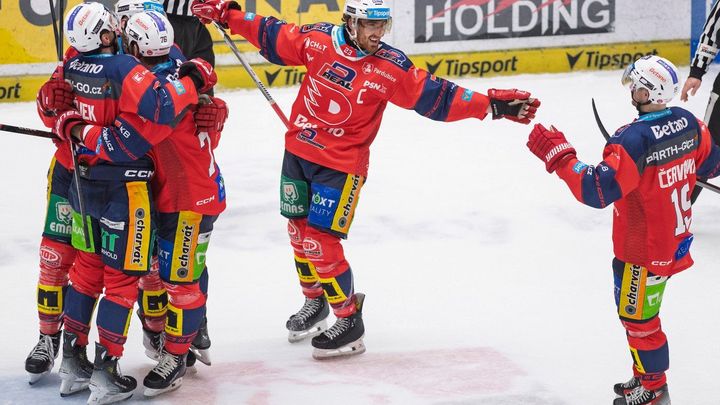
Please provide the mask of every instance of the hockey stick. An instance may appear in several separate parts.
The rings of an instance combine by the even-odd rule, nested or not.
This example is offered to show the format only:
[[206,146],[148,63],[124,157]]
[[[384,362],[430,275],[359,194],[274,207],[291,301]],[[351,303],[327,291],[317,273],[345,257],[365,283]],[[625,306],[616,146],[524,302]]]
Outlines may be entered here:
[[54,139],[60,139],[57,135],[52,132],[48,131],[33,129],[4,124],[0,124],[0,130],[2,131],[27,135],[45,138]]
[[[68,142],[73,161],[73,177],[77,194],[83,229],[85,245],[86,249],[90,249],[91,245],[90,241],[89,228],[84,205],[84,198],[80,184],[80,177],[78,172],[79,162],[73,140]],[[63,33],[64,17],[62,13],[62,4],[63,0],[57,0],[57,4],[59,16],[59,20],[55,13],[55,7],[52,0],[48,0],[51,16],[55,41],[58,64],[62,64],[63,60],[63,39],[60,35]]]
[[[598,127],[600,131],[606,140],[609,141],[610,137],[609,133],[604,126],[599,116],[595,102],[593,97],[592,102],[592,107],[594,116]],[[695,183],[699,186],[714,192],[720,194],[720,188],[712,184],[698,179]]]
[[221,35],[222,35],[225,42],[235,55],[263,95],[270,104],[273,109],[282,121],[286,128],[290,130],[290,124],[288,119],[285,115],[282,110],[272,97],[257,75],[227,33],[218,22],[213,22],[214,25]]

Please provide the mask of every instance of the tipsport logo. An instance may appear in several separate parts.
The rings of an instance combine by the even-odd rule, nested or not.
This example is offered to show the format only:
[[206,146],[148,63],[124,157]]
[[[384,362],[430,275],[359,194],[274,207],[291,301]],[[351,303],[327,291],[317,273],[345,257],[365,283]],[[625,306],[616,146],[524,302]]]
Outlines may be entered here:
[[596,69],[600,70],[609,69],[623,69],[636,60],[646,56],[659,54],[656,48],[646,52],[630,53],[606,53],[595,50],[581,50],[575,53],[566,52],[566,55],[570,69]]
[[580,34],[609,33],[614,30],[615,12],[615,0],[416,0],[415,5],[415,43],[500,38],[571,35]]

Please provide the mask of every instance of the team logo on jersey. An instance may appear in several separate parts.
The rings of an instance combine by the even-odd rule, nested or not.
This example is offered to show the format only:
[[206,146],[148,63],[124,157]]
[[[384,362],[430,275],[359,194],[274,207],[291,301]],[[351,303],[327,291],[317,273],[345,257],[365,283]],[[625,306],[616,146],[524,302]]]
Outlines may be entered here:
[[394,63],[399,66],[403,66],[407,61],[407,57],[401,52],[397,50],[391,48],[389,49],[381,49],[377,51],[374,55],[380,58],[388,60]]
[[352,83],[357,74],[353,69],[342,64],[336,61],[331,65],[326,63],[320,71],[318,75],[330,82],[351,91],[353,90]]
[[337,126],[346,122],[350,117],[352,113],[352,105],[346,96],[339,91],[309,76],[309,85],[307,88],[307,94],[303,96],[306,108],[312,116],[325,123],[332,126]]
[[374,68],[373,64],[366,62],[363,65],[362,69],[363,73],[367,74],[371,74],[373,72]]

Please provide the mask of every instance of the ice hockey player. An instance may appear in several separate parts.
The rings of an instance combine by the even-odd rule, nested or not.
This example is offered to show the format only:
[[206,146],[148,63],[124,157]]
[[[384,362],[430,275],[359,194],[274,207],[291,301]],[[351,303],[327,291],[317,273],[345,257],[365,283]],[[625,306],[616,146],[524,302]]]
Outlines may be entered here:
[[[172,135],[153,147],[150,154],[156,171],[151,182],[158,217],[158,255],[160,276],[169,294],[168,315],[161,342],[158,365],[144,378],[145,395],[153,396],[179,388],[186,370],[186,361],[191,344],[203,321],[206,308],[204,295],[199,282],[206,268],[206,257],[214,222],[225,207],[225,193],[223,179],[213,154],[227,115],[226,105],[220,98],[213,98],[195,114],[196,118],[189,114],[185,115],[175,127]],[[182,55],[172,56],[173,29],[164,14],[148,11],[130,16],[124,29],[125,52],[136,57],[164,83],[175,80]]]
[[[137,279],[149,271],[152,243],[156,226],[148,182],[153,172],[152,162],[146,155],[152,145],[158,143],[172,132],[172,126],[198,99],[198,94],[217,81],[212,68],[201,60],[190,61],[180,69],[182,79],[163,85],[131,55],[116,55],[119,28],[116,16],[98,2],[81,3],[68,11],[66,18],[66,39],[80,54],[67,60],[62,66],[65,80],[69,80],[75,96],[75,108],[58,115],[54,130],[62,140],[73,139],[83,145],[78,150],[80,185],[71,184],[69,198],[73,211],[72,242],[78,251],[70,273],[71,284],[65,298],[63,360],[60,369],[62,395],[67,395],[91,386],[90,403],[109,403],[128,398],[136,386],[136,380],[121,374],[117,365],[125,341],[132,308],[137,296]],[[97,321],[99,338],[94,365],[89,363],[85,354],[93,308],[104,289],[104,296],[98,304]],[[81,189],[87,216],[81,219],[77,189]],[[85,236],[82,221],[88,221],[89,234]]]
[[668,344],[659,319],[659,312],[668,278],[694,264],[689,251],[693,238],[690,228],[692,213],[690,195],[698,177],[712,178],[720,175],[720,149],[713,143],[706,125],[684,109],[666,106],[678,93],[680,85],[676,68],[669,60],[656,56],[645,56],[626,68],[622,81],[630,90],[633,105],[638,109],[639,118],[618,130],[609,140],[603,152],[604,160],[594,167],[577,159],[575,150],[559,130],[536,124],[529,137],[528,148],[545,163],[548,173],[555,172],[568,186],[577,200],[594,208],[604,208],[614,203],[613,243],[615,256],[613,262],[615,301],[621,322],[626,331],[633,362],[633,378],[613,386],[618,398],[614,400],[614,405],[653,405],[670,404],[665,372],[669,366]]
[[[144,334],[143,342],[147,356],[157,361],[162,351],[162,334],[165,328],[165,324],[168,298],[156,264],[150,273],[139,280],[139,287],[138,300],[139,308],[137,313],[141,320]],[[129,18],[137,13],[145,11],[154,11],[161,14],[165,14],[162,3],[158,0],[119,0],[115,5],[115,10],[118,16],[123,33],[126,22]],[[191,351],[187,357],[187,366],[190,367],[194,364],[196,359],[207,365],[211,364],[209,349],[211,344],[208,331],[206,317],[204,317],[200,327],[191,345]],[[175,44],[170,49],[168,56],[179,65],[187,60],[177,42],[177,36],[175,36]],[[200,109],[206,111],[211,111],[215,114],[227,110],[222,99],[216,102],[202,105]],[[207,300],[208,292],[208,270],[202,273],[199,283],[201,289]],[[175,28],[169,16],[165,15],[170,22],[174,32]],[[193,17],[203,30],[207,29]],[[185,34],[184,40],[189,40],[190,36]],[[123,49],[126,45],[120,37]],[[207,116],[199,110],[200,116]],[[152,190],[158,190],[154,186]]]
[[[702,79],[715,59],[718,53],[718,44],[720,29],[720,2],[715,2],[708,16],[704,26],[703,32],[700,37],[696,52],[691,64],[689,76],[686,81],[681,92],[681,100],[687,102],[689,94],[694,96],[702,83]],[[715,144],[720,145],[720,106],[717,102],[720,97],[720,75],[716,75],[711,94],[707,107],[704,118],[713,140]],[[692,195],[691,202],[694,204],[703,188],[699,186],[695,186]]]
[[[505,118],[526,124],[532,119],[540,103],[524,91],[490,89],[487,96],[458,86],[416,67],[404,53],[382,42],[381,38],[392,27],[391,11],[386,0],[346,0],[343,9],[343,24],[317,23],[299,27],[276,19],[242,11],[235,1],[206,0],[193,2],[192,11],[204,22],[216,21],[252,42],[269,62],[281,65],[304,65],[309,71],[304,78],[290,117],[291,127],[287,130],[281,185],[281,214],[289,219],[288,230],[305,303],[286,323],[291,343],[313,336],[314,357],[318,359],[364,353],[362,314],[364,295],[355,291],[351,268],[344,256],[341,240],[347,237],[368,169],[370,146],[378,132],[385,107],[390,102],[434,120],[453,121],[468,118],[483,119],[491,111],[494,119]],[[328,315],[328,302],[338,321],[324,332],[325,319]]]

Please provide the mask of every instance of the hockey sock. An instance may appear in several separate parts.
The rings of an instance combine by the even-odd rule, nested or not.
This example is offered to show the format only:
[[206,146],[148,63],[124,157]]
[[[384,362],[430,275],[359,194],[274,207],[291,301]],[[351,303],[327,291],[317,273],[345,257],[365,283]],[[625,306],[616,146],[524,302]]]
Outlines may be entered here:
[[56,333],[61,329],[62,323],[64,299],[68,283],[68,272],[75,258],[75,251],[70,244],[43,237],[40,248],[40,271],[37,289],[37,304],[41,333],[51,335]]
[[78,339],[77,345],[86,346],[88,343],[88,334],[90,330],[90,324],[97,299],[79,292],[71,286],[67,288],[65,306],[64,329],[77,335]]
[[187,309],[176,308],[171,302],[168,306],[168,317],[165,328],[165,348],[168,352],[176,355],[180,355],[187,352],[199,329],[206,312],[206,308],[204,304],[197,308],[185,308]]
[[104,297],[100,301],[98,311],[97,320],[99,339],[101,345],[107,348],[109,355],[116,357],[121,357],[123,352],[123,347],[126,340],[132,312],[132,308],[128,308],[120,305]]
[[161,332],[164,330],[168,299],[168,295],[157,271],[153,271],[147,275],[140,278],[138,286],[138,293],[139,315],[144,328],[154,332]]

